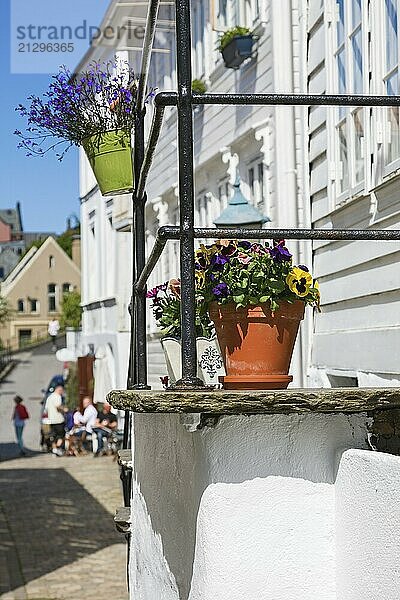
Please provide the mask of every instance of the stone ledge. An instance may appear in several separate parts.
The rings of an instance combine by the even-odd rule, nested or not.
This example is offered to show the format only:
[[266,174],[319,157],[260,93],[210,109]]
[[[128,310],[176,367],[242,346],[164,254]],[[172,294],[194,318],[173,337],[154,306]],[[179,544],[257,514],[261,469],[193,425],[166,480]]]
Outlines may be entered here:
[[106,397],[114,408],[141,413],[204,413],[208,415],[263,414],[318,413],[353,413],[400,408],[400,388],[327,388],[321,389],[313,388],[302,389],[252,391],[237,391],[215,390],[193,391],[161,391],[113,390]]

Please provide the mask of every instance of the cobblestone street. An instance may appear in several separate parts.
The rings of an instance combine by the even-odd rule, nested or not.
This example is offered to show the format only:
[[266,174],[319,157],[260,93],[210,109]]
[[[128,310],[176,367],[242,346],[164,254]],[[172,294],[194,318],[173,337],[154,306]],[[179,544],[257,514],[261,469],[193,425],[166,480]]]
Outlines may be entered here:
[[[114,510],[123,504],[117,463],[110,457],[93,458],[91,454],[81,457],[61,457],[39,452],[40,406],[40,389],[48,383],[49,378],[60,370],[60,364],[45,349],[19,355],[20,363],[0,385],[0,599],[5,600],[80,600],[84,598],[126,600],[128,596],[126,586],[126,544],[122,535],[117,533],[113,521]],[[12,408],[12,395],[18,392],[24,397],[30,416],[24,437],[29,454],[26,458],[16,458],[18,452],[10,419]]]
[[0,598],[4,600],[30,599],[55,600],[90,597],[102,600],[112,597],[118,600],[126,600],[126,546],[124,538],[116,532],[113,522],[113,510],[122,504],[117,465],[110,456],[95,460],[91,455],[78,458],[60,458],[45,454],[3,462],[0,466],[0,495],[1,499],[0,526]]

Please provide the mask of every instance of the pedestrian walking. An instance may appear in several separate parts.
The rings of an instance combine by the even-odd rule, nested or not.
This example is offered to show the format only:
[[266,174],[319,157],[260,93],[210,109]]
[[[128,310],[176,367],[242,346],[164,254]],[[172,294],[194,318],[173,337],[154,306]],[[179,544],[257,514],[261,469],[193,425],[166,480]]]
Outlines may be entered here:
[[56,319],[51,319],[48,325],[48,332],[52,340],[52,350],[55,351],[57,350],[57,336],[60,329],[60,325],[58,320]]
[[47,417],[51,427],[52,447],[52,453],[58,456],[62,456],[63,454],[62,447],[64,443],[65,432],[64,425],[64,414],[63,397],[64,389],[62,385],[57,385],[53,393],[49,395],[46,401],[44,412]]
[[20,450],[20,455],[22,456],[26,455],[23,443],[23,431],[26,421],[29,417],[28,411],[23,403],[23,399],[17,394],[14,398],[15,405],[12,418],[14,424],[18,446]]

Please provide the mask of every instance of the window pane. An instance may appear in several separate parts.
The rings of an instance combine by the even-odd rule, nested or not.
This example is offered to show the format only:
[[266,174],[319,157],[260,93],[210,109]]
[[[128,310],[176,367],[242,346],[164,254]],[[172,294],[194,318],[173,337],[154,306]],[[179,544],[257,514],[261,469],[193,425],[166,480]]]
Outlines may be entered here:
[[[343,48],[337,55],[338,80],[338,94],[346,94],[346,68],[345,49]],[[346,107],[340,105],[339,110],[339,121],[343,118],[346,113]]]
[[354,30],[356,26],[361,22],[362,14],[362,0],[352,0],[352,27]]
[[218,21],[219,25],[222,27],[226,27],[227,25],[227,0],[219,0]]
[[361,94],[363,91],[363,75],[362,52],[362,31],[360,27],[354,35],[353,35],[351,39],[353,55],[353,88],[352,92],[356,94]]
[[48,287],[48,293],[55,293],[56,285],[54,284],[49,284]]
[[398,64],[398,57],[397,38],[398,34],[397,23],[397,10],[395,2],[392,0],[385,0],[386,12],[386,71],[389,72]]
[[337,55],[338,78],[339,94],[346,94],[346,78],[345,55],[345,51],[343,48]]
[[337,24],[337,46],[340,46],[344,41],[344,0],[338,0],[337,2],[338,6],[338,10],[339,16]]
[[363,109],[359,109],[353,114],[354,130],[354,134],[355,138],[354,143],[354,151],[355,173],[355,180],[356,184],[364,180],[364,154],[363,150],[364,138],[364,113]]
[[342,176],[340,180],[339,187],[340,192],[343,192],[348,189],[349,185],[348,157],[348,151],[346,129],[346,121],[338,127],[339,141],[339,161],[341,162],[342,172],[341,174]]
[[250,168],[248,172],[249,188],[250,188],[251,196],[252,200],[254,200],[254,168]]
[[262,209],[263,211],[264,203],[264,167],[263,163],[259,163],[258,166],[258,178],[259,190],[258,207]]
[[[388,117],[390,134],[388,139],[387,154],[387,164],[398,158],[400,154],[400,139],[399,116],[399,107],[390,107],[388,110]],[[399,87],[398,72],[397,69],[387,81],[387,95],[397,95],[399,92]]]
[[55,297],[53,296],[49,296],[48,300],[49,308],[49,312],[55,312],[56,310],[56,306]]

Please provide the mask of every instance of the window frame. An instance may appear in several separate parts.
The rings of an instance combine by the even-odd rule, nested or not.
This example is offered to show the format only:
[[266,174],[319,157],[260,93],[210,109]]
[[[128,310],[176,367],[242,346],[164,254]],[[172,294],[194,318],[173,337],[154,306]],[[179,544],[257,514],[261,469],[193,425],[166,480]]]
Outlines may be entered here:
[[[266,171],[266,165],[261,154],[255,157],[254,157],[247,163],[246,184],[249,190],[249,199],[253,206],[263,214],[265,214],[267,207]],[[251,171],[253,174],[253,181],[251,181]],[[260,173],[262,173],[261,181],[260,180]]]
[[[30,312],[32,314],[39,314],[40,312],[40,303],[38,299],[34,298],[29,298]],[[35,310],[32,309],[32,303],[35,302]]]
[[[57,313],[57,284],[53,283],[49,283],[47,287],[47,299],[48,313]],[[54,298],[54,309],[50,308],[50,300]],[[54,286],[54,292],[50,292],[50,286]]]
[[[333,204],[335,208],[367,191],[369,187],[368,175],[370,171],[370,157],[368,151],[368,133],[366,125],[368,124],[368,108],[352,107],[345,108],[337,106],[331,108],[331,120],[333,135],[333,142],[331,146],[331,154],[334,158],[335,167],[333,191]],[[333,0],[337,18],[333,20],[331,29],[330,50],[332,73],[331,81],[332,93],[359,93],[366,94],[369,90],[369,73],[370,69],[369,42],[368,36],[370,27],[369,20],[368,0],[361,0],[361,20],[354,25],[352,10],[354,1],[343,0],[344,14],[343,39],[339,45],[338,41],[339,13],[339,5],[337,0]],[[362,53],[362,90],[354,90],[354,50],[352,42],[358,31],[361,31]],[[355,117],[360,111],[363,116],[362,156],[363,164],[363,177],[357,182],[356,175],[357,171],[356,162],[356,138]],[[348,183],[346,188],[341,189],[341,185],[344,175],[344,163],[341,159],[341,148],[339,130],[344,124],[347,153],[347,159]],[[338,61],[338,55],[344,51],[344,65],[346,77],[343,90],[341,89],[339,76]]]
[[[379,91],[382,95],[387,95],[387,82],[391,75],[397,70],[398,83],[397,83],[399,92],[400,84],[400,3],[395,1],[397,12],[397,63],[388,72],[386,69],[387,58],[386,47],[386,38],[387,34],[386,27],[386,0],[380,0],[378,3],[381,15],[379,26],[380,52],[379,68],[377,72]],[[377,174],[382,182],[393,175],[400,167],[400,138],[399,141],[399,150],[397,158],[389,162],[385,161],[388,151],[389,138],[391,137],[390,125],[387,115],[389,108],[382,108],[380,111],[380,122],[382,129],[382,139],[381,150],[383,154],[381,162],[381,172]],[[399,126],[399,139],[400,137],[400,124]],[[398,110],[400,114],[400,106]]]

